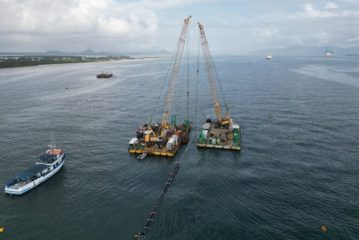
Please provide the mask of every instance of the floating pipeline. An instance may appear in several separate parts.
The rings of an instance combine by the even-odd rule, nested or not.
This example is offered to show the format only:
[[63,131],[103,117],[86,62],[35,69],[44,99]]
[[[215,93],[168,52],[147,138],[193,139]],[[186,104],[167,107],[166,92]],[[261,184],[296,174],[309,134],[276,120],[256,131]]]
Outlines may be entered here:
[[156,203],[153,207],[149,213],[149,215],[148,219],[147,219],[142,231],[134,235],[134,240],[144,239],[154,221],[155,218],[158,212],[160,206],[165,195],[168,191],[173,181],[179,170],[180,166],[179,161],[177,161],[175,167],[172,171],[171,174],[167,180],[167,181]]

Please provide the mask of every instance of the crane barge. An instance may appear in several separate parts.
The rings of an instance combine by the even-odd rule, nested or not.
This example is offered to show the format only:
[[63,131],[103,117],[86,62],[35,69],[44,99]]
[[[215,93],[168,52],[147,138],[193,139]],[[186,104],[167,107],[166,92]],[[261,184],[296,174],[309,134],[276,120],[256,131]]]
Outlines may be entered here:
[[190,124],[188,118],[181,124],[177,124],[176,115],[171,115],[171,122],[169,122],[169,118],[172,106],[176,83],[178,79],[180,70],[181,62],[186,41],[187,38],[188,26],[190,22],[191,16],[184,19],[182,30],[179,37],[173,63],[172,63],[167,92],[164,103],[164,108],[161,122],[154,124],[151,121],[142,125],[137,129],[136,136],[129,141],[128,150],[129,153],[173,157],[175,156],[181,145],[187,143],[189,139]]
[[240,140],[241,136],[240,127],[239,123],[235,123],[230,116],[228,109],[224,115],[222,115],[222,110],[221,105],[219,101],[217,90],[217,84],[216,73],[212,56],[209,49],[208,43],[204,29],[204,26],[200,23],[198,23],[199,30],[200,34],[200,39],[203,56],[205,65],[206,73],[210,88],[214,110],[216,116],[216,120],[207,119],[203,126],[197,143],[197,147],[203,148],[227,149],[240,151]]

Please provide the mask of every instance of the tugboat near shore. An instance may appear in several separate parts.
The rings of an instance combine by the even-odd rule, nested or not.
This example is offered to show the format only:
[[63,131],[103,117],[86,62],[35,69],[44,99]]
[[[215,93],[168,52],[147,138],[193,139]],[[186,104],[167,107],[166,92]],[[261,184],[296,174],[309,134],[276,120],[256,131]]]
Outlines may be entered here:
[[108,73],[102,72],[103,73],[97,74],[97,78],[109,78],[113,77],[113,74],[112,73]]

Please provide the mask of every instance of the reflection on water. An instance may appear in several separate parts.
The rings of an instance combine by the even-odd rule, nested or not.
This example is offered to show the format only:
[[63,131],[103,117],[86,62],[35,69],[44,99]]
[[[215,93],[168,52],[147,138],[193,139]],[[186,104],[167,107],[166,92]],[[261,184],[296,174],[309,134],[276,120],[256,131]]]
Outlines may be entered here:
[[[334,66],[320,65],[306,65],[298,69],[293,69],[293,72],[294,71],[301,74],[312,77],[335,82],[352,86],[359,87],[359,80],[358,76],[359,72],[359,69],[353,69],[339,68]],[[353,75],[356,74],[357,76]]]

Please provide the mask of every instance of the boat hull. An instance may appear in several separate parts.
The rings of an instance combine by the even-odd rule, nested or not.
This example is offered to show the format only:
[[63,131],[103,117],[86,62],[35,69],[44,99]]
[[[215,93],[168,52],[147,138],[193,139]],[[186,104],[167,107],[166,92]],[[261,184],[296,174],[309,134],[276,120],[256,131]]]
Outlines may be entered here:
[[239,151],[242,149],[238,146],[222,145],[205,144],[198,143],[197,146],[199,148],[208,148],[221,149],[232,150]]
[[16,188],[6,186],[5,189],[5,193],[12,195],[21,195],[27,192],[36,187],[60,171],[64,164],[65,160],[64,161],[65,155],[66,154],[62,154],[62,155],[54,164],[57,162],[62,162],[50,172],[44,176],[42,176],[30,182],[23,186]]
[[[168,157],[173,158],[179,150],[182,145],[189,143],[189,135],[191,127],[189,122],[185,122],[182,128],[175,129],[171,137],[167,137],[164,144],[160,148],[157,144],[156,140],[152,140],[150,136],[146,142],[144,135],[138,139],[136,138],[131,139],[128,146],[128,152],[132,154],[141,154],[146,153],[149,155],[161,157]],[[171,139],[175,139],[171,143]],[[148,131],[147,129],[142,131]],[[158,135],[162,136],[162,133]],[[147,143],[150,142],[150,144]]]
[[174,157],[180,147],[180,143],[173,151],[169,151],[165,149],[161,150],[150,148],[139,149],[133,150],[135,149],[129,149],[128,152],[130,153],[134,153],[141,154],[145,152],[149,155],[159,156],[170,157]]
[[233,119],[229,119],[231,124],[227,127],[219,127],[217,122],[206,122],[203,126],[197,142],[197,148],[210,148],[215,149],[230,150],[239,151],[241,150],[240,143],[241,136],[240,129],[240,125],[237,123],[233,123]]

